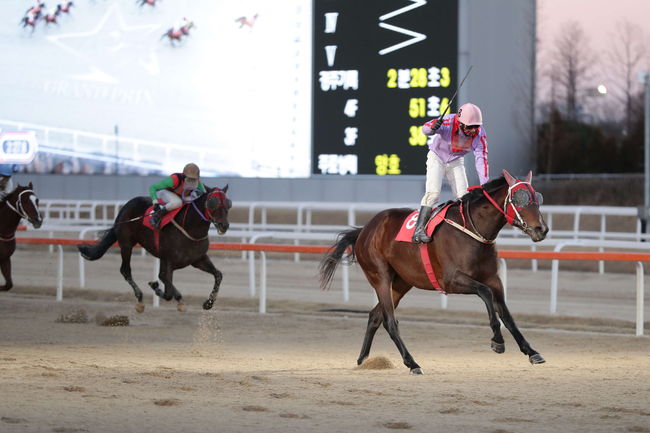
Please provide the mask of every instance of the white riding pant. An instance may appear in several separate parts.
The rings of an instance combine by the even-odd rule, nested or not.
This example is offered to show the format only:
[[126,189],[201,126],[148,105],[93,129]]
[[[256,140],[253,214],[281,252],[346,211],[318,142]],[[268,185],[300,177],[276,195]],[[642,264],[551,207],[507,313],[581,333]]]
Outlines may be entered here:
[[425,193],[421,201],[421,206],[427,206],[431,207],[439,201],[442,185],[443,176],[446,178],[452,190],[452,194],[455,199],[459,199],[467,192],[468,184],[464,163],[464,159],[462,157],[448,163],[443,162],[434,152],[429,151],[427,158],[427,168]]
[[158,198],[162,200],[165,204],[164,206],[167,211],[172,210],[178,208],[183,204],[181,199],[178,195],[171,191],[167,190],[161,190],[156,193]]

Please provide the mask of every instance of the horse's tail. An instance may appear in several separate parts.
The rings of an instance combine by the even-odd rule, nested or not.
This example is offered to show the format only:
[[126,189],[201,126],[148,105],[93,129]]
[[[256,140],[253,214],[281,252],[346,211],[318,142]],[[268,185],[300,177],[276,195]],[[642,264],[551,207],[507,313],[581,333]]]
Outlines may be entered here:
[[99,241],[95,244],[86,244],[78,245],[77,247],[81,255],[86,259],[92,261],[96,260],[102,257],[106,252],[117,240],[117,228],[119,227],[119,223],[124,219],[130,207],[129,202],[120,209],[116,217],[114,225],[110,228],[99,233],[101,237]]
[[92,261],[96,260],[102,257],[111,246],[116,242],[117,238],[115,227],[111,227],[111,228],[101,233],[102,236],[98,243],[94,244],[88,244],[78,245],[77,247],[82,256],[86,259]]
[[320,285],[323,290],[329,288],[332,278],[337,267],[341,261],[347,249],[351,246],[351,250],[348,255],[348,263],[352,264],[355,260],[355,244],[363,227],[358,227],[340,233],[335,243],[326,254],[319,266]]

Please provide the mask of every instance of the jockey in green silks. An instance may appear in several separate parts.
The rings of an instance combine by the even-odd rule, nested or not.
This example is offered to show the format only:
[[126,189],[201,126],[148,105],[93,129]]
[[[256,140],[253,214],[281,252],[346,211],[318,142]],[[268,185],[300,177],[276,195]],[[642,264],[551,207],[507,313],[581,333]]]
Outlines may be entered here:
[[[182,173],[175,173],[164,179],[150,186],[149,191],[150,196],[154,205],[154,213],[151,218],[150,223],[156,229],[158,229],[163,216],[169,211],[182,206],[185,191],[191,192],[191,200],[206,192],[204,185],[200,181],[200,172],[199,167],[195,164],[189,162],[184,168]],[[162,205],[157,202],[160,200],[164,202]]]

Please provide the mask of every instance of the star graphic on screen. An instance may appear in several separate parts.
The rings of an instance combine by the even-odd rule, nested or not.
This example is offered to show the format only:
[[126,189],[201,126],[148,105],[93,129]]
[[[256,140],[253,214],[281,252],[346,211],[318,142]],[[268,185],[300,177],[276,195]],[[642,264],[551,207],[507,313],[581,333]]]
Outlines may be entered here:
[[87,31],[47,36],[48,40],[77,59],[81,64],[85,65],[86,71],[71,76],[76,79],[108,83],[119,83],[119,75],[126,73],[131,75],[144,72],[152,76],[158,75],[160,71],[155,50],[155,40],[150,35],[161,27],[157,24],[129,25],[125,21],[118,4],[113,4],[93,27]]

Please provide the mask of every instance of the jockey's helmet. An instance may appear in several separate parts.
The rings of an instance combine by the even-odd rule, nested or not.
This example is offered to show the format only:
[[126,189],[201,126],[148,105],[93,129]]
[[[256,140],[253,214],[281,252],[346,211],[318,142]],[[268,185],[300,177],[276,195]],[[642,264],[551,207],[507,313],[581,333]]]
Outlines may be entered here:
[[192,163],[188,163],[184,168],[182,173],[185,177],[184,181],[186,186],[191,187],[197,188],[199,183],[200,175],[200,169],[196,164]]
[[478,106],[471,103],[465,103],[458,109],[458,115],[459,127],[466,136],[475,137],[479,129],[482,124],[482,113]]

